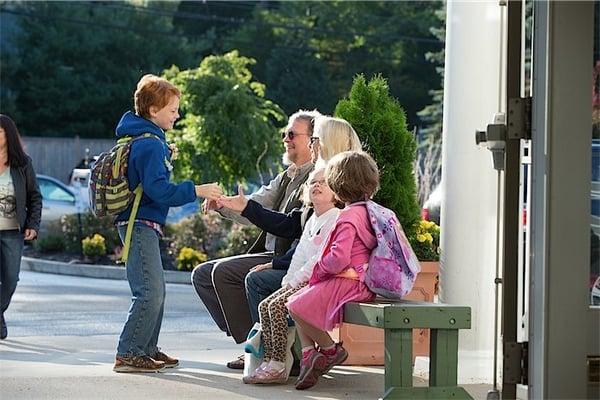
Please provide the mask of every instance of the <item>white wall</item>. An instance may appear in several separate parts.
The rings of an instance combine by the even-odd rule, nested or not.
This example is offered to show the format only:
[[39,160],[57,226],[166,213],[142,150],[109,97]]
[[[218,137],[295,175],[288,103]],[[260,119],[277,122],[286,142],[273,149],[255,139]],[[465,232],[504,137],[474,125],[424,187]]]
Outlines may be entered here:
[[459,383],[491,382],[493,373],[492,359],[494,334],[493,325],[494,286],[496,247],[496,218],[497,172],[493,169],[490,152],[475,145],[475,129],[483,130],[492,120],[494,114],[503,108],[504,79],[500,80],[504,62],[501,53],[504,18],[500,17],[506,10],[498,5],[498,1],[474,2],[449,1],[447,7],[447,26],[445,74],[443,150],[442,156],[444,197],[441,216],[442,234],[441,242],[442,256],[440,279],[440,300],[445,303],[467,305],[472,308],[472,329],[461,333],[459,341]]

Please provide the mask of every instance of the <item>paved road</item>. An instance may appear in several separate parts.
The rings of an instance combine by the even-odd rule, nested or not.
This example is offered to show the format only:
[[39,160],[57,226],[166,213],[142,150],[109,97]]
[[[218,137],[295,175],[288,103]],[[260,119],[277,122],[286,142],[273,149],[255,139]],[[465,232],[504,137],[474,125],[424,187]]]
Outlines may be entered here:
[[168,284],[165,318],[159,344],[169,353],[181,358],[181,367],[158,374],[117,374],[112,372],[116,343],[129,306],[130,296],[127,282],[45,274],[23,271],[13,302],[5,315],[9,326],[9,338],[0,342],[0,400],[40,399],[196,399],[210,400],[217,399],[375,399],[383,393],[383,369],[378,367],[337,367],[314,388],[308,391],[296,391],[292,385],[268,386],[244,385],[239,372],[226,369],[224,363],[240,353],[240,348],[216,328],[202,305],[189,285]]
[[[117,339],[126,317],[130,302],[131,295],[126,281],[95,279],[58,275],[35,273],[23,271],[17,290],[6,316],[9,326],[10,337],[37,336],[63,336],[116,335]],[[208,313],[190,285],[178,285],[174,284],[167,287],[166,307],[162,330],[162,334],[174,332],[181,334],[193,332],[218,332]]]

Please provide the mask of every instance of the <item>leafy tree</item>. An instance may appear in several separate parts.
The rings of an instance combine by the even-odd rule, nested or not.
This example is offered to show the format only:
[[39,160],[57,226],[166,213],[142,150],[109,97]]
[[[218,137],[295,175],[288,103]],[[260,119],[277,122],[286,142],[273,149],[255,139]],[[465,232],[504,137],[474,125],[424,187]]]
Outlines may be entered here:
[[[442,136],[443,108],[443,88],[430,90],[429,93],[434,102],[420,110],[417,114],[425,124],[420,133],[418,148],[418,155],[415,167],[419,185],[419,202],[423,204],[437,184],[438,185],[441,178],[441,158]],[[445,51],[443,47],[442,49],[436,52],[431,52],[426,54],[426,58],[436,66],[436,70],[440,77],[441,84],[443,87]],[[443,7],[435,13],[436,17],[442,22],[442,26],[438,28],[431,27],[431,31],[441,42],[445,42],[445,22],[446,16],[444,3]]]
[[[8,39],[10,45],[2,46],[2,111],[11,114],[17,121],[22,132],[30,135],[100,137],[112,137],[116,121],[132,103],[132,93],[139,78],[146,73],[158,73],[174,63],[184,67],[191,65],[202,46],[202,42],[195,42],[193,48],[185,38],[173,35],[172,16],[148,12],[146,6],[133,7],[130,3],[120,2],[24,2],[13,4],[2,4],[2,13],[19,19],[19,26]],[[152,3],[154,7],[168,11],[174,8],[176,3]]]
[[272,51],[266,63],[266,81],[269,82],[268,91],[269,96],[290,114],[299,108],[308,109],[333,110],[335,103],[335,98],[328,77],[325,65],[310,52],[300,54],[294,50],[277,48]]
[[198,68],[183,71],[174,66],[164,72],[164,77],[175,83],[182,91],[181,106],[184,116],[171,134],[180,151],[180,156],[177,161],[176,176],[191,178],[196,181],[218,181],[231,187],[238,182],[244,182],[248,179],[261,178],[263,172],[277,159],[281,156],[283,150],[278,135],[278,128],[285,123],[285,115],[276,104],[265,98],[265,85],[253,80],[249,67],[255,60],[240,56],[236,50],[221,56],[210,56],[203,59]]
[[[369,76],[379,73],[387,77],[391,93],[405,106],[409,119],[413,125],[417,124],[416,112],[429,102],[428,91],[438,85],[434,66],[424,60],[425,53],[438,50],[441,44],[429,31],[430,27],[440,25],[434,14],[440,2],[398,2],[368,1],[349,2],[345,1],[305,2],[281,2],[278,8],[254,8],[254,18],[229,37],[229,49],[235,48],[259,61],[254,70],[257,77],[268,84],[267,96],[282,105],[287,113],[313,104],[318,105],[322,111],[328,113],[339,98],[345,96],[354,76],[359,72]],[[295,86],[300,88],[300,99],[296,95]],[[312,85],[312,91],[305,90],[306,85]],[[280,89],[279,82],[285,82],[286,86]],[[313,78],[307,83],[306,76]]]
[[238,29],[241,25],[252,22],[253,11],[255,7],[271,7],[276,6],[275,2],[265,1],[238,1],[234,0],[222,1],[203,0],[205,1],[180,1],[176,9],[173,22],[178,31],[189,37],[197,36],[210,38],[211,46],[209,50],[210,53],[216,53],[223,52],[223,41],[226,41],[229,34]]
[[413,172],[413,164],[415,157],[416,145],[414,137],[407,128],[405,113],[398,101],[391,97],[387,81],[380,76],[375,76],[368,83],[363,75],[358,75],[354,80],[349,96],[338,103],[336,107],[335,115],[345,119],[352,124],[360,138],[366,151],[375,159],[380,170],[380,189],[375,198],[376,201],[394,211],[398,217],[408,236],[412,236],[416,223],[419,219],[419,209],[416,199],[416,187]]

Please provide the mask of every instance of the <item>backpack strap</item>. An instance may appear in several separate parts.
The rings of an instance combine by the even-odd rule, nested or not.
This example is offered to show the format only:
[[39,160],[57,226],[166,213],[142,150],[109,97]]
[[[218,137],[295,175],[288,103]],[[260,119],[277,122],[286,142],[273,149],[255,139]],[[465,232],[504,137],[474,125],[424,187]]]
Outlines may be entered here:
[[124,243],[123,251],[122,253],[121,262],[126,263],[128,256],[133,228],[135,217],[137,213],[141,199],[143,190],[141,184],[139,184],[134,191],[135,195],[135,198],[133,203],[132,210],[129,217],[128,222]]
[[[134,223],[141,200],[143,192],[141,184],[139,184],[134,191],[135,197],[130,215],[128,221],[123,250],[121,260],[122,263],[126,263],[130,247],[133,228]],[[132,142],[141,139],[151,137],[161,140],[158,136],[150,133],[146,133],[135,137],[127,136],[119,139],[117,143],[125,143],[130,141]]]

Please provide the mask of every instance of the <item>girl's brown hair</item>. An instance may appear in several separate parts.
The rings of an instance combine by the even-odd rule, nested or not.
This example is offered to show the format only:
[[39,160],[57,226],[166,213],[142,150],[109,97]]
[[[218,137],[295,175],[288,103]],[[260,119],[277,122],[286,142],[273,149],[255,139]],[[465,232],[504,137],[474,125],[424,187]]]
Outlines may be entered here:
[[155,75],[147,74],[142,77],[138,83],[134,96],[134,105],[136,114],[147,119],[151,118],[150,111],[150,107],[154,106],[160,109],[164,108],[169,102],[173,96],[180,97],[181,93],[179,89],[168,81]]
[[361,151],[346,151],[336,155],[328,162],[326,172],[327,183],[339,200],[345,203],[352,203],[367,200],[373,196],[379,188],[379,173],[377,165],[371,156],[365,152]]

